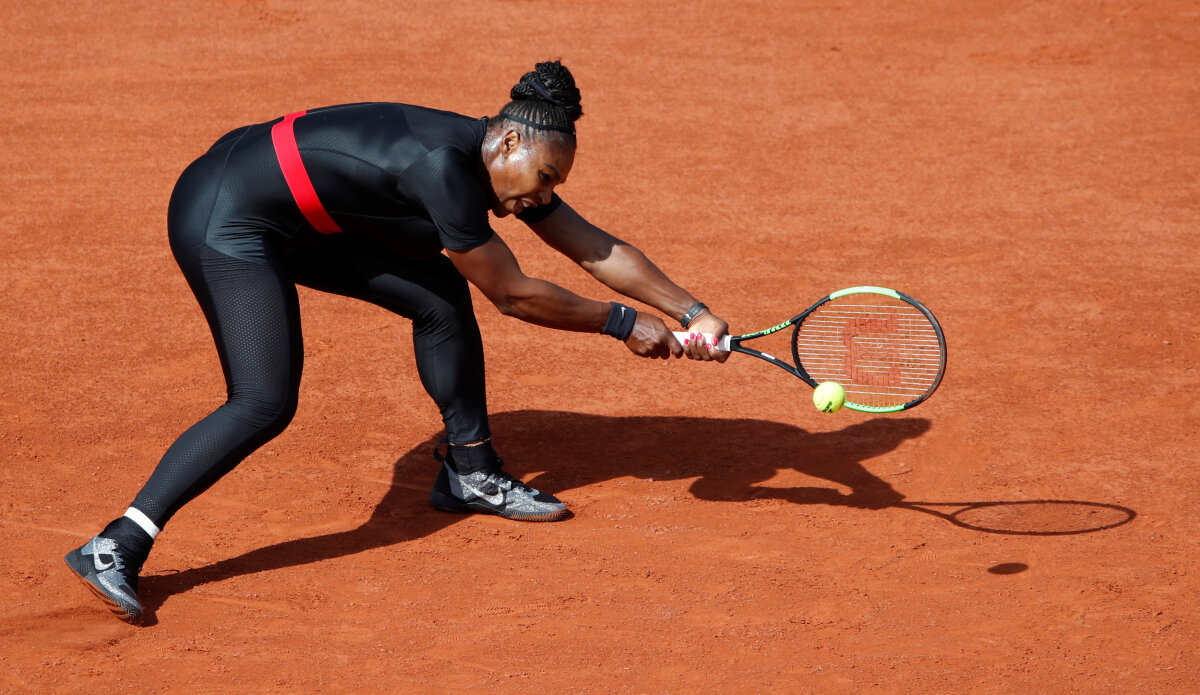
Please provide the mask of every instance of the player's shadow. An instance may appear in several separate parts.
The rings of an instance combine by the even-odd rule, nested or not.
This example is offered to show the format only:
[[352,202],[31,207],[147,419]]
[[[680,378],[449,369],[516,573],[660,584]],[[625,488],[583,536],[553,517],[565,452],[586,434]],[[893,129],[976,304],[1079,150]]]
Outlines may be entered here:
[[[529,483],[553,494],[624,476],[658,480],[697,478],[689,489],[698,499],[733,501],[769,496],[803,504],[819,503],[884,509],[904,498],[860,463],[893,450],[904,441],[920,436],[930,428],[928,419],[883,417],[860,422],[834,432],[814,433],[789,425],[761,420],[664,417],[612,417],[568,412],[527,410],[494,414],[490,422],[508,471],[523,479],[529,472],[540,471]],[[341,557],[426,536],[465,518],[430,509],[427,495],[438,469],[431,453],[437,438],[431,438],[395,461],[393,483],[368,520],[356,528],[278,543],[200,567],[142,578],[141,594],[148,624],[153,624],[155,610],[169,597],[201,585],[234,577]],[[846,494],[828,485],[785,488],[756,486],[785,468],[847,488]]]

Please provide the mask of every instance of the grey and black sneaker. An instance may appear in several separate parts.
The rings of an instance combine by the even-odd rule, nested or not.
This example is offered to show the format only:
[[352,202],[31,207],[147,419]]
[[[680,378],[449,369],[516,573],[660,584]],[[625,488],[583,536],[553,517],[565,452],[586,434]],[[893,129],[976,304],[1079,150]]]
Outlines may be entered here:
[[80,547],[67,554],[64,559],[66,563],[93,593],[105,603],[113,613],[126,622],[137,624],[142,620],[142,607],[137,596],[138,574],[148,555],[153,540],[143,529],[130,519],[122,517],[108,524],[102,532]]
[[[532,488],[503,470],[503,462],[496,454],[489,441],[475,447],[447,447],[446,454],[442,455],[439,448],[448,442],[444,439],[435,448],[434,457],[442,464],[430,495],[431,504],[439,510],[456,513],[484,512],[494,514],[510,519],[524,521],[554,521],[567,517],[569,513],[565,505],[555,497]],[[466,461],[458,461],[453,457],[456,450]]]

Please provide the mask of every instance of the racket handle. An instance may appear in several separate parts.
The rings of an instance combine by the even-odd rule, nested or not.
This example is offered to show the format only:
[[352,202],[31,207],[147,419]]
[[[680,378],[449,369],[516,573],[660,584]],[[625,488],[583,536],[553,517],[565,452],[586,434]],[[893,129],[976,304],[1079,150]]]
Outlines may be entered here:
[[[715,349],[728,352],[730,349],[730,335],[725,335]],[[673,332],[673,334],[678,341],[684,345],[684,341],[689,339],[689,332]],[[702,333],[703,336],[707,342],[711,342],[712,338],[712,333]]]

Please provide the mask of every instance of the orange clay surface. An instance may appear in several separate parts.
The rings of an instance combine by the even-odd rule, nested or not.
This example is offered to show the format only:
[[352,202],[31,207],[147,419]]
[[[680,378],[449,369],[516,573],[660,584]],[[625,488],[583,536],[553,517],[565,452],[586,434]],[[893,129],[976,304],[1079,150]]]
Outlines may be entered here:
[[[5,2],[0,49],[0,446],[0,692],[276,693],[376,691],[1187,693],[1198,683],[1198,424],[1200,157],[1200,6],[1195,2],[963,2],[614,1],[73,3]],[[369,305],[301,290],[307,357],[299,414],[292,426],[179,514],[160,537],[141,580],[148,626],[119,623],[68,571],[60,558],[124,510],[175,436],[224,400],[224,386],[209,331],[166,245],[165,210],[176,176],[225,131],[304,108],[364,100],[406,101],[477,115],[495,113],[514,81],[538,59],[564,57],[585,97],[578,158],[564,196],[589,219],[636,245],[743,333],[775,324],[831,290],[862,283],[896,287],[924,300],[944,323],[951,363],[939,393],[902,416],[816,413],[807,386],[743,355],[722,364],[640,361],[608,337],[557,332],[510,320],[476,297],[487,353],[494,436],[512,472],[568,502],[575,517],[545,526],[437,513],[426,505],[441,420],[416,379],[407,322]],[[529,272],[605,301],[616,297],[509,219],[495,223]]]

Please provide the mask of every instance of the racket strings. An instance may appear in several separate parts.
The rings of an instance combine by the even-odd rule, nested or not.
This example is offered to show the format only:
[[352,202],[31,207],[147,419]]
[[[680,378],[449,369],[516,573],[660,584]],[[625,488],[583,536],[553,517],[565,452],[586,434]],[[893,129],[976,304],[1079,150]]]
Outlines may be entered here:
[[887,407],[905,404],[925,395],[938,383],[944,362],[944,347],[938,331],[923,312],[906,301],[875,294],[851,294],[830,301],[814,310],[793,332],[793,351],[798,361],[816,382],[836,381],[846,389],[848,402],[875,407]]

